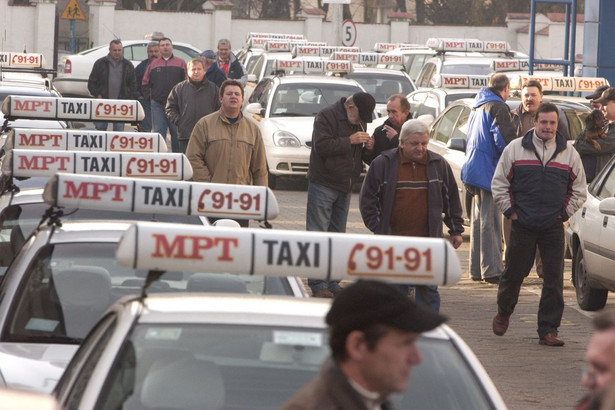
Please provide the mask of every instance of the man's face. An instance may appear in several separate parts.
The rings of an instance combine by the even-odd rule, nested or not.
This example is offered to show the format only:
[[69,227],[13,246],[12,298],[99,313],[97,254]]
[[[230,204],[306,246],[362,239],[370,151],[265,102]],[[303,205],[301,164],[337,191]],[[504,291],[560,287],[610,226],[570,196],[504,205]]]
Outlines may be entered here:
[[160,53],[163,58],[168,58],[172,55],[173,47],[171,41],[167,40],[163,40],[159,42],[159,47]]
[[222,109],[225,112],[237,111],[240,110],[243,100],[241,89],[239,86],[230,85],[225,88],[224,93],[220,99]]
[[582,378],[582,385],[590,390],[590,394],[593,395],[600,390],[607,386],[615,380],[615,329],[609,329],[601,331],[596,331],[593,335],[589,342],[585,356],[587,364],[587,369]]
[[345,104],[346,111],[348,119],[351,124],[358,124],[361,122],[360,118],[360,114],[358,109],[354,103],[349,103],[351,104]]
[[546,141],[555,138],[558,122],[558,117],[557,113],[553,112],[542,112],[538,114],[538,117],[534,121],[534,125],[536,134],[541,140]]
[[205,73],[204,69],[202,65],[197,63],[194,63],[189,65],[188,70],[188,75],[191,80],[195,82],[200,82],[202,81],[205,74]]
[[222,61],[226,61],[229,59],[230,55],[230,46],[227,44],[218,44],[218,49],[217,47],[218,55],[219,59]]
[[119,61],[122,57],[122,45],[120,44],[111,44],[109,48],[109,52],[111,59],[115,61]]
[[387,103],[387,113],[389,121],[396,127],[401,127],[406,120],[409,111],[402,111],[400,98],[395,98]]
[[384,397],[396,392],[401,392],[405,390],[411,374],[412,366],[420,363],[422,358],[416,344],[419,334],[392,329],[379,340],[373,350],[366,349],[360,365],[363,378],[367,384],[366,388],[371,391],[377,392]]
[[404,141],[400,139],[399,147],[402,152],[402,156],[409,161],[419,161],[424,159],[426,155],[429,138],[428,134],[427,133],[423,134],[410,134],[408,138]]
[[530,86],[532,87],[524,87],[522,90],[522,103],[525,110],[532,114],[534,114],[542,100],[542,95],[538,87]]
[[158,46],[149,46],[147,49],[148,60],[151,61],[152,61],[155,59],[160,57],[160,50]]
[[604,105],[603,106],[603,110],[604,108],[606,118],[610,121],[614,121],[615,119],[615,101],[611,100],[610,100]]
[[591,100],[590,103],[590,107],[591,105],[592,109],[601,110],[603,110],[604,106],[600,103],[594,100]]

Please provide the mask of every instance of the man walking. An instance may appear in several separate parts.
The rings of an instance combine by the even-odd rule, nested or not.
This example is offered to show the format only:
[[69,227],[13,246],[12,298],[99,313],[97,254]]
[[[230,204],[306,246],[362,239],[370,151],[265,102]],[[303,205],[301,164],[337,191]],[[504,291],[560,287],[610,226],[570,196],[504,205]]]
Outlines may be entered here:
[[[105,99],[131,99],[136,98],[136,79],[133,64],[123,57],[122,44],[120,40],[115,39],[110,42],[108,55],[97,60],[94,64],[88,80],[88,89],[90,93],[94,98]],[[108,126],[108,122],[94,122],[96,129],[106,131]],[[113,131],[124,131],[124,124],[115,122],[113,125]]]
[[239,61],[231,50],[231,44],[229,39],[219,39],[217,47],[217,65],[223,72],[228,79],[235,79],[239,81],[243,87],[245,86],[247,79],[247,73],[245,68],[241,62]]
[[166,107],[166,114],[169,119],[178,129],[178,139],[180,147],[180,152],[185,153],[191,133],[198,120],[220,108],[219,92],[219,88],[214,84],[205,78],[205,71],[201,59],[196,58],[189,61],[187,65],[188,71],[188,79],[176,85],[172,90],[167,100]]
[[[192,165],[194,181],[221,183],[267,186],[268,178],[265,149],[260,131],[257,126],[242,115],[241,108],[243,101],[243,88],[237,80],[226,80],[220,89],[219,95],[221,106],[219,110],[200,119],[194,127],[187,146],[186,155]],[[248,219],[239,221],[241,226],[248,226]]]
[[216,62],[216,54],[211,50],[204,50],[200,55],[205,71],[205,75],[207,79],[215,84],[219,87],[221,86],[222,82],[226,80],[227,78],[223,71],[219,68]]
[[376,281],[361,280],[343,289],[333,302],[325,320],[329,328],[329,343],[332,355],[323,365],[319,374],[285,404],[282,410],[318,410],[322,409],[385,410],[393,409],[387,399],[391,394],[405,391],[413,366],[420,364],[422,359],[416,343],[421,333],[434,329],[447,319],[443,316],[415,304],[391,285]]
[[154,60],[160,57],[159,47],[157,42],[151,41],[147,47],[147,53],[148,57],[139,63],[135,69],[135,74],[136,76],[138,100],[141,104],[144,110],[145,116],[144,120],[140,124],[140,128],[142,132],[150,132],[152,128],[151,115],[151,104],[148,96],[143,94],[142,85],[142,81],[148,66]]
[[[370,136],[365,131],[367,123],[371,122],[376,100],[367,93],[359,92],[348,98],[342,98],[337,102],[322,109],[317,115],[314,121],[312,140],[313,146],[311,151],[308,172],[308,188],[306,218],[306,231],[345,232],[353,181],[360,176],[362,169],[362,145],[370,140]],[[330,281],[307,279],[313,296],[332,298],[340,289],[338,281]]]
[[473,196],[473,206],[471,218],[470,259],[470,275],[472,280],[479,281],[483,279],[489,283],[498,283],[503,270],[502,255],[501,216],[493,199],[491,191],[491,181],[499,158],[505,146],[516,137],[515,129],[511,119],[509,108],[505,102],[508,97],[510,89],[509,80],[505,74],[498,73],[490,77],[490,87],[479,90],[468,123],[466,159],[461,171],[461,178],[467,189]]
[[539,344],[550,346],[561,346],[565,343],[557,337],[564,306],[563,292],[564,236],[563,223],[584,203],[586,196],[586,185],[583,167],[579,156],[575,149],[568,146],[566,139],[556,131],[559,117],[557,107],[550,103],[543,103],[537,109],[533,129],[522,138],[516,139],[504,151],[497,166],[492,183],[493,197],[502,213],[512,220],[510,242],[506,255],[507,265],[501,277],[497,298],[498,312],[493,320],[493,333],[499,336],[504,335],[517,302],[523,279],[528,275],[533,264],[536,245],[542,257],[544,279],[537,317],[538,323]]
[[391,149],[397,148],[399,144],[399,133],[404,122],[412,118],[410,111],[410,105],[406,97],[401,94],[392,94],[387,101],[387,113],[388,119],[380,126],[376,128],[372,137],[365,145],[363,149],[363,162],[369,164],[379,155],[384,151]]
[[[360,195],[360,211],[366,227],[375,234],[429,237],[442,237],[442,222],[446,224],[449,229],[451,243],[456,250],[461,244],[463,228],[462,208],[456,182],[450,166],[442,156],[427,149],[429,140],[428,127],[419,120],[409,120],[403,124],[399,138],[399,148],[385,151],[372,162],[364,181]],[[436,286],[416,286],[415,296],[418,304],[430,307],[435,311],[439,311],[440,299]],[[409,293],[404,286],[405,294]]]
[[143,94],[150,97],[151,105],[152,123],[155,132],[159,133],[166,138],[167,130],[171,133],[171,144],[172,152],[180,152],[179,143],[177,137],[177,127],[165,116],[165,108],[167,99],[174,86],[182,81],[186,80],[187,67],[186,62],[182,59],[173,55],[173,48],[172,41],[166,37],[159,39],[160,58],[156,59],[150,63],[143,78],[142,85]]

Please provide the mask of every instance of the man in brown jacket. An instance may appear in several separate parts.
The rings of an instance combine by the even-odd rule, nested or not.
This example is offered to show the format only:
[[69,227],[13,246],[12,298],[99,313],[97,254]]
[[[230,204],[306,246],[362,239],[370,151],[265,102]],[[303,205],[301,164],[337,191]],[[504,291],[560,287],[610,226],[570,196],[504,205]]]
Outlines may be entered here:
[[416,342],[421,333],[435,328],[444,322],[446,318],[432,311],[417,305],[391,285],[376,281],[361,280],[343,289],[336,297],[326,317],[329,328],[329,343],[333,356],[323,364],[320,374],[296,394],[283,406],[282,410],[303,410],[342,409],[365,410],[377,408],[387,410],[391,408],[387,400],[391,394],[405,390],[413,367],[422,361]]
[[[260,130],[242,115],[241,108],[243,101],[243,88],[237,80],[225,80],[220,89],[220,97],[221,109],[200,119],[195,126],[189,140],[186,155],[192,166],[194,181],[207,182],[267,186],[268,178],[265,148]],[[247,221],[238,221],[243,226],[247,226]]]

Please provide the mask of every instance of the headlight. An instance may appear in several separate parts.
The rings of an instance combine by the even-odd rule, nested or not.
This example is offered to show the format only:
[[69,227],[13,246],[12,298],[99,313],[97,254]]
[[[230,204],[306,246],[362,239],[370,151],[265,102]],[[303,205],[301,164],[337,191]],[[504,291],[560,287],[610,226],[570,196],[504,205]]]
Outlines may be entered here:
[[294,147],[298,148],[302,145],[299,139],[293,134],[287,131],[277,131],[273,133],[273,141],[276,146],[285,147]]

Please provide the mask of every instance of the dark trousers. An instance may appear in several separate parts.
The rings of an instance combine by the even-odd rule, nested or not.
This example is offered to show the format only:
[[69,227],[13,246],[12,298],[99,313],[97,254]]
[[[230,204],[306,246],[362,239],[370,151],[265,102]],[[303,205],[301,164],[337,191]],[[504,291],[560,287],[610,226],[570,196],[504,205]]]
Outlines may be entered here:
[[516,305],[524,278],[528,275],[533,265],[537,245],[542,257],[544,277],[538,312],[538,333],[541,338],[552,331],[556,333],[561,321],[564,306],[563,293],[564,239],[563,225],[561,219],[546,229],[535,230],[522,226],[516,219],[512,224],[509,245],[506,252],[507,265],[500,279],[497,299],[499,316],[507,317],[512,314]]

